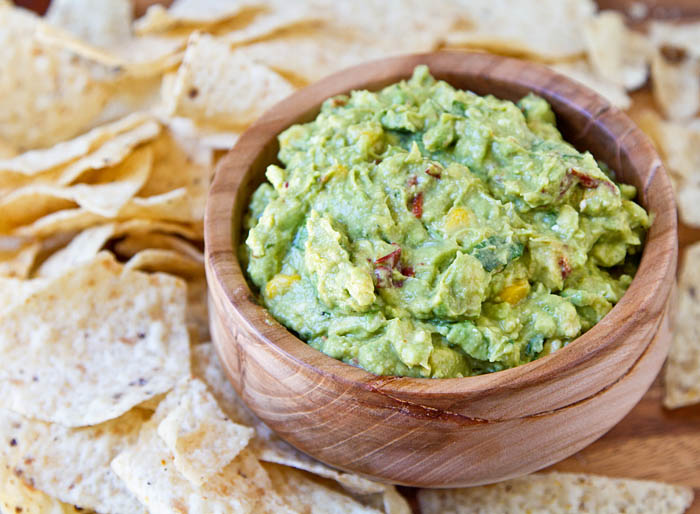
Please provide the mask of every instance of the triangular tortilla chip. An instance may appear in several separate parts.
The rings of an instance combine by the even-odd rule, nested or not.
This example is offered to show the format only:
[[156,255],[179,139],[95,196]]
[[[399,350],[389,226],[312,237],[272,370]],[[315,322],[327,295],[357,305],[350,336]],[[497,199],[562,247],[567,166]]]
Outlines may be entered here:
[[44,23],[32,13],[0,4],[0,138],[22,150],[48,146],[74,136],[86,128],[99,114],[106,103],[110,90],[109,84],[98,82],[90,68],[84,63],[61,51],[40,43],[35,36],[35,31]]
[[223,128],[238,128],[247,126],[268,108],[293,92],[294,88],[280,75],[268,68],[251,60],[241,53],[231,50],[226,42],[205,34],[194,34],[189,41],[183,62],[178,70],[172,89],[168,92],[171,96],[164,98],[166,109],[169,115],[189,117],[203,123],[214,124]]
[[89,264],[52,279],[42,279],[41,287],[21,303],[3,311],[0,319],[0,406],[34,418],[70,426],[81,426],[99,423],[116,417],[149,398],[168,390],[182,377],[189,373],[189,342],[185,322],[186,285],[178,279],[164,274],[149,275],[123,269],[108,252],[99,255]]

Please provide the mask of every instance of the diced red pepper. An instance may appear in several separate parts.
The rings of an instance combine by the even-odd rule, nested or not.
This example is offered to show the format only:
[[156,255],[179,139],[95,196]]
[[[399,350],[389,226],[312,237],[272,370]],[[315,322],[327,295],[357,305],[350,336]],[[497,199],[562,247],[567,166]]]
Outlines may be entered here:
[[560,257],[558,261],[563,279],[566,279],[568,277],[572,270],[566,256],[562,255]]
[[410,177],[408,181],[408,185],[409,187],[417,185],[418,181],[418,180],[417,176],[414,175]]
[[378,265],[388,265],[388,267],[393,268],[399,263],[401,254],[401,247],[395,243],[391,244],[397,248],[390,253],[376,259],[375,263]]
[[423,211],[423,193],[419,192],[416,196],[413,197],[411,204],[411,210],[415,217],[419,219],[422,217]]
[[415,274],[414,269],[410,266],[405,266],[400,269],[401,274],[407,277],[411,277],[415,276]]
[[574,168],[569,169],[569,174],[577,178],[582,187],[590,189],[596,188],[600,185],[601,181],[586,174]]

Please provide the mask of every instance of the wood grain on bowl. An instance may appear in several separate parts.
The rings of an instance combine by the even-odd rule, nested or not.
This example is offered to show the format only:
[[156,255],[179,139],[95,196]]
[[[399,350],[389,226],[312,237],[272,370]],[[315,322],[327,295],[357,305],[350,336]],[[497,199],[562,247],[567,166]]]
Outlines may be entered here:
[[[670,182],[650,142],[626,115],[586,88],[539,65],[485,54],[444,52],[395,58],[362,65],[332,76],[291,96],[268,112],[241,137],[237,145],[220,163],[209,197],[205,226],[214,340],[233,383],[249,407],[293,445],[329,464],[400,484],[422,486],[456,486],[491,482],[539,469],[568,456],[605,433],[627,413],[646,391],[662,364],[668,344],[668,330],[660,330],[675,274],[677,250],[676,212]],[[456,87],[515,101],[532,90],[549,100],[564,136],[580,149],[588,149],[618,172],[621,179],[638,187],[640,203],[655,216],[636,277],[624,297],[600,323],[563,349],[531,363],[496,373],[476,377],[438,380],[375,376],[319,353],[292,335],[262,308],[246,282],[236,256],[242,217],[252,191],[262,182],[267,165],[276,161],[278,134],[290,125],[314,119],[324,98],[356,89],[376,90],[409,76],[415,65],[427,63],[434,75]]]

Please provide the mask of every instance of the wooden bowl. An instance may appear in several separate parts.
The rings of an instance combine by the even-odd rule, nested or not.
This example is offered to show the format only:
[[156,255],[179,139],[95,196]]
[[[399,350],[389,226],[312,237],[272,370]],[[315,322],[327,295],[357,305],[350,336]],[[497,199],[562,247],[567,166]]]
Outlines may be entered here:
[[[665,359],[670,337],[665,314],[675,275],[677,252],[676,212],[670,181],[650,142],[626,115],[587,88],[537,64],[480,53],[444,52],[405,56],[365,64],[337,73],[279,103],[243,134],[233,150],[220,163],[210,193],[205,222],[206,262],[210,293],[212,333],[218,352],[233,384],[247,405],[286,441],[327,464],[380,480],[411,486],[446,487],[484,484],[528,473],[568,457],[604,434],[627,414],[649,387]],[[419,379],[373,375],[320,353],[291,334],[260,305],[245,279],[235,252],[240,242],[242,216],[252,192],[264,179],[265,166],[276,161],[278,146],[276,136],[290,125],[312,120],[327,97],[357,89],[376,90],[410,76],[416,64],[428,64],[433,75],[457,87],[514,101],[532,91],[547,99],[556,113],[559,126],[567,140],[609,164],[621,180],[637,187],[641,204],[654,214],[638,272],[626,294],[603,320],[567,346],[546,357],[512,369],[476,377],[452,379]]]

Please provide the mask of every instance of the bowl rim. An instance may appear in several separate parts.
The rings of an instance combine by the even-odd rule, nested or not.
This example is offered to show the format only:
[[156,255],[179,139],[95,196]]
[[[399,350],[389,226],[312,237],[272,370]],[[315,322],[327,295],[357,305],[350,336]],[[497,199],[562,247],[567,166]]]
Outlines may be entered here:
[[[331,380],[388,394],[414,394],[428,398],[445,394],[480,394],[505,387],[514,390],[546,381],[589,360],[595,355],[620,342],[629,331],[653,314],[655,302],[670,295],[675,275],[677,250],[677,227],[675,203],[669,178],[650,140],[626,115],[590,89],[540,64],[480,52],[440,51],[431,53],[407,55],[372,61],[342,70],[294,93],[270,109],[241,135],[236,144],[219,163],[208,196],[204,230],[208,281],[216,281],[216,288],[225,295],[224,309],[235,309],[248,331],[284,357]],[[255,292],[251,290],[239,263],[237,249],[233,248],[234,229],[232,225],[233,212],[238,204],[241,188],[264,147],[282,131],[302,116],[316,113],[325,99],[354,89],[365,88],[372,90],[374,82],[385,86],[393,73],[393,82],[409,76],[405,71],[419,64],[433,64],[443,61],[475,66],[476,73],[493,79],[506,67],[517,66],[532,73],[524,73],[520,85],[544,96],[552,96],[587,117],[588,123],[599,122],[618,140],[618,159],[625,145],[640,144],[647,161],[649,174],[640,194],[645,195],[653,182],[665,198],[647,235],[656,232],[654,240],[645,243],[639,267],[631,284],[621,299],[602,320],[564,347],[537,360],[501,371],[474,376],[444,379],[379,376],[326,355],[299,339],[273,317],[257,302]],[[376,72],[374,80],[358,82],[357,77],[370,68]],[[655,286],[653,291],[643,291],[639,277],[643,274]],[[653,263],[650,246],[659,246],[662,261]],[[573,92],[585,95],[587,106],[567,97]],[[405,73],[395,75],[398,67]]]

